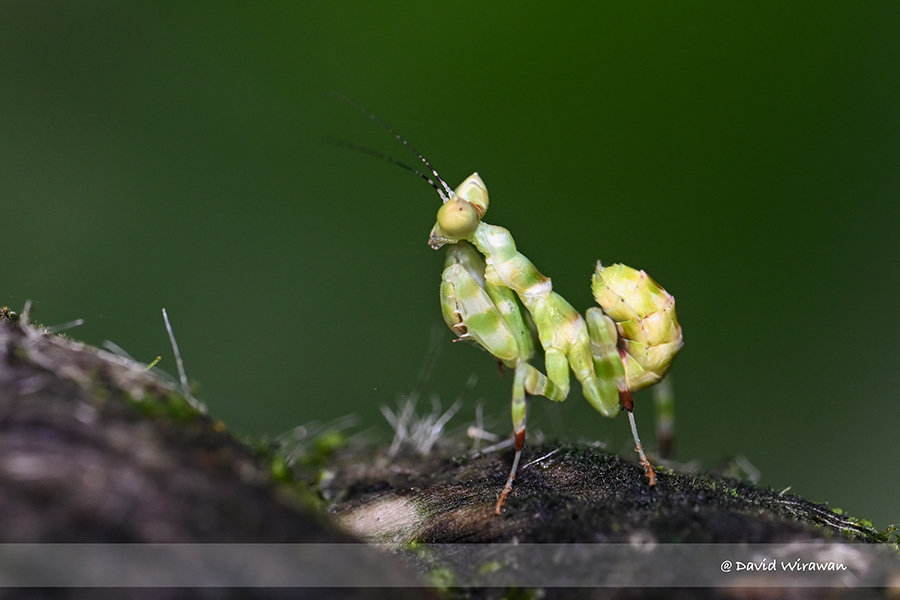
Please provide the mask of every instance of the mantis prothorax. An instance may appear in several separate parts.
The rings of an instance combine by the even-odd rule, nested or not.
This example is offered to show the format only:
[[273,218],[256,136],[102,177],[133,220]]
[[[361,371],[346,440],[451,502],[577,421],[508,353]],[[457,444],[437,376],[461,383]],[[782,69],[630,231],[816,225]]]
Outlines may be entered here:
[[[429,162],[393,130],[356,103],[343,98],[406,144],[425,164],[438,183],[416,170],[374,151],[357,147],[416,173],[436,189],[442,201],[428,243],[434,250],[451,243],[439,293],[444,321],[458,337],[481,346],[514,373],[512,403],[515,452],[512,468],[495,504],[495,513],[499,515],[515,478],[526,436],[526,394],[543,396],[554,401],[565,401],[570,389],[569,369],[575,374],[589,403],[604,416],[613,417],[623,408],[627,411],[637,453],[651,487],[656,484],[656,474],[641,445],[633,414],[632,391],[648,387],[662,379],[684,341],[676,315],[674,298],[644,272],[619,264],[603,267],[598,260],[592,280],[593,295],[599,306],[587,309],[584,319],[565,299],[552,289],[551,280],[540,273],[526,256],[518,252],[509,230],[482,222],[488,207],[488,191],[476,172],[452,191]],[[529,362],[534,352],[533,337],[521,306],[531,315],[544,355],[546,376]]]

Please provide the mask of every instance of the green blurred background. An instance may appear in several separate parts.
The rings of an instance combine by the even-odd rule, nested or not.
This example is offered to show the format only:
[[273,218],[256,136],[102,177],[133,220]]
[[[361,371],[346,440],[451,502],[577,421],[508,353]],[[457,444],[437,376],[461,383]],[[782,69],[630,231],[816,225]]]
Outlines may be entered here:
[[[742,454],[763,473],[762,483],[832,504],[883,527],[900,519],[897,427],[900,395],[897,227],[900,184],[900,4],[894,2],[732,3],[359,3],[3,2],[0,6],[0,304],[19,309],[32,298],[35,318],[50,325],[85,318],[72,335],[96,345],[110,339],[144,362],[163,354],[162,368],[176,372],[159,309],[168,308],[188,371],[212,413],[239,434],[276,435],[300,424],[358,413],[364,426],[390,431],[377,408],[411,392],[437,326],[442,352],[423,392],[440,394],[447,407],[474,373],[480,378],[456,422],[471,422],[480,397],[494,432],[507,435],[510,385],[484,353],[455,344],[441,322],[437,293],[443,256],[425,245],[439,199],[423,181],[382,161],[321,142],[324,136],[352,140],[415,164],[399,143],[354,109],[327,96],[332,89],[357,100],[405,135],[454,185],[477,169],[493,194],[487,221],[509,227],[520,247],[578,309],[590,306],[589,277],[596,259],[642,267],[676,296],[687,343],[673,370],[677,407],[677,458],[711,464]],[[530,425],[549,435],[605,441],[613,451],[630,452],[627,419],[605,420],[581,400],[577,387],[568,403],[533,400]],[[645,439],[654,447],[651,396],[643,392],[636,408]]]

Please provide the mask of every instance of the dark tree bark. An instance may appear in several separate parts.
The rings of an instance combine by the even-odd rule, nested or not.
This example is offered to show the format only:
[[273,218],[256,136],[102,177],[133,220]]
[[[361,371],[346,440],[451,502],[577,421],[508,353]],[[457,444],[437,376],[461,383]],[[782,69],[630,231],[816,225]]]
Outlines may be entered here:
[[[435,453],[383,461],[377,448],[349,445],[337,450],[324,468],[329,474],[319,491],[333,500],[331,516],[322,512],[315,497],[301,485],[274,479],[271,460],[236,440],[223,426],[195,410],[179,391],[138,364],[15,321],[0,313],[0,543],[350,543],[365,539],[404,549],[411,545],[504,542],[552,544],[595,543],[766,543],[829,540],[849,546],[886,541],[888,536],[855,519],[790,494],[782,494],[733,479],[659,469],[657,486],[650,488],[640,467],[588,445],[550,444],[527,448],[515,487],[500,518],[493,514],[493,504],[510,466],[510,451],[481,455]],[[899,593],[900,569],[893,563],[882,574],[878,589],[766,589],[758,596],[749,588],[531,590],[523,593],[490,589],[456,590],[457,597],[633,598],[648,597],[886,598]],[[316,590],[314,597],[435,597],[433,591],[408,587],[420,581],[394,557],[382,556],[377,568],[387,589]],[[112,597],[200,597],[228,595],[225,590],[129,589],[106,593]],[[4,590],[17,597],[95,597],[101,590]],[[311,597],[310,590],[288,591],[253,589],[240,595]],[[435,561],[414,554],[406,562],[435,574]],[[373,568],[371,564],[333,564],[338,574]]]
[[[733,479],[705,474],[684,474],[658,467],[657,484],[649,487],[642,466],[585,444],[547,443],[525,449],[519,474],[500,518],[494,515],[494,505],[511,463],[513,450],[477,457],[456,456],[443,459],[412,456],[381,465],[373,464],[371,448],[358,454],[351,450],[335,467],[336,477],[328,484],[329,492],[341,501],[333,509],[340,522],[367,538],[403,545],[413,541],[424,543],[477,543],[517,541],[521,543],[618,543],[638,540],[661,543],[777,543],[789,541],[830,539],[858,542],[883,542],[887,537],[856,519],[830,510],[827,506]],[[390,506],[399,511],[401,503],[408,507],[409,521],[394,519],[388,528],[371,519],[371,506]]]
[[[40,543],[44,544],[225,543],[360,543],[331,522],[301,486],[274,482],[270,463],[229,434],[223,426],[194,409],[179,392],[136,363],[12,320],[8,311],[0,316],[0,543]],[[118,598],[221,597],[227,590],[127,589],[14,590],[0,588],[0,596],[34,597],[57,596],[93,598],[100,594]],[[412,586],[419,580],[389,555],[377,563],[385,585]],[[398,598],[388,589],[319,590],[313,597]],[[260,597],[278,596],[278,590],[259,589],[242,591],[241,596]],[[348,582],[356,565],[335,564],[330,566]],[[431,591],[400,590],[400,597],[430,597]],[[0,571],[12,567],[0,564]]]

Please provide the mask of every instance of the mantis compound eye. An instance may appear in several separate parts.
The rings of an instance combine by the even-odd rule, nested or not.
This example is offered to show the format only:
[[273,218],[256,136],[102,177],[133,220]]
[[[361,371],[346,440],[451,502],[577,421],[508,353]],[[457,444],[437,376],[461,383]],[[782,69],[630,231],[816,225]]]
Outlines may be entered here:
[[443,233],[450,237],[459,239],[467,237],[477,227],[480,220],[480,215],[474,206],[469,202],[463,199],[456,197],[443,204],[438,211],[437,219],[437,223]]
[[471,203],[475,210],[479,213],[479,217],[483,217],[488,207],[488,193],[484,183],[477,172],[471,175],[456,188],[455,193],[458,197],[462,198]]

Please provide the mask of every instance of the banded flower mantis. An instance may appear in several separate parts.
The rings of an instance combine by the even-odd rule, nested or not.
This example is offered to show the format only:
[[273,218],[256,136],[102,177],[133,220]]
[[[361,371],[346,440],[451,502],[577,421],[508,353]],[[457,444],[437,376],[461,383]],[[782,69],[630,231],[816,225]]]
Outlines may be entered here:
[[[494,512],[499,516],[515,479],[526,436],[526,394],[541,396],[554,401],[565,401],[570,389],[569,369],[575,374],[589,403],[604,416],[615,417],[623,407],[628,415],[635,446],[650,486],[656,484],[656,474],[642,447],[635,422],[631,392],[651,386],[663,378],[684,341],[675,310],[675,299],[645,273],[618,263],[605,268],[598,260],[592,279],[592,292],[599,307],[588,308],[583,318],[570,303],[552,289],[551,280],[539,272],[527,257],[519,252],[508,229],[481,221],[489,205],[487,187],[476,172],[452,190],[429,162],[404,139],[366,109],[338,95],[380,125],[415,153],[434,178],[371,149],[345,144],[404,167],[428,181],[443,201],[427,242],[434,249],[450,245],[439,291],[444,320],[457,337],[481,346],[514,373],[512,403],[515,452],[512,467],[495,505]],[[535,326],[544,357],[546,376],[530,363],[534,351],[533,336],[525,311]]]

